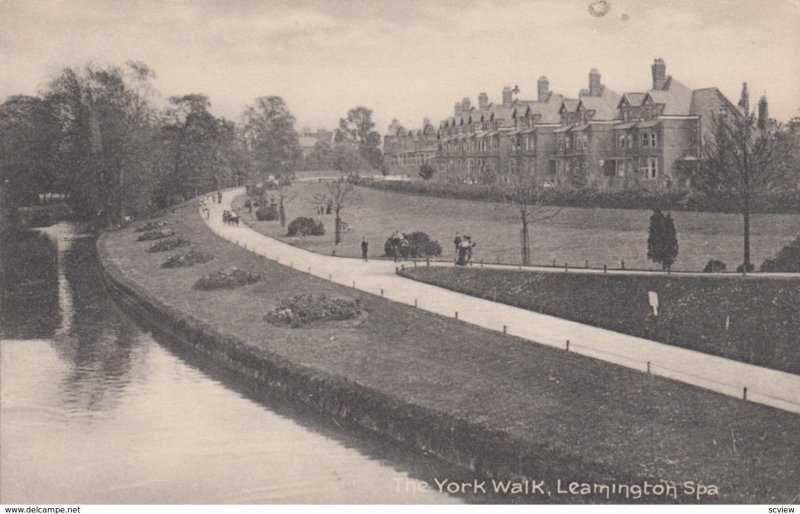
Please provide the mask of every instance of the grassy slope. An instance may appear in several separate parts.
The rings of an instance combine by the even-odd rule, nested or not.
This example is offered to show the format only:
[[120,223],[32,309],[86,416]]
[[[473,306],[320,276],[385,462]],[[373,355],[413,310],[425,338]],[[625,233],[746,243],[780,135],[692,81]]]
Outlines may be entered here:
[[[145,252],[149,243],[135,243],[135,233],[129,229],[107,234],[102,241],[104,253],[142,286],[171,305],[256,345],[308,366],[395,394],[398,398],[478,424],[562,453],[565,462],[578,461],[597,463],[627,474],[719,484],[725,502],[787,501],[796,494],[794,484],[800,482],[800,426],[795,415],[733,399],[586,358],[504,336],[344,288],[261,259],[213,235],[195,215],[193,206],[183,207],[169,216],[171,229],[217,259],[193,268],[167,270],[159,267],[168,255]],[[309,292],[342,294],[361,298],[370,317],[359,327],[277,328],[262,321],[263,314],[285,296]],[[224,264],[263,272],[264,282],[240,289],[208,292],[191,288],[199,276]],[[736,438],[736,453],[732,449],[732,436]]]
[[[358,187],[363,202],[343,211],[342,217],[352,228],[336,251],[337,255],[360,257],[359,243],[363,235],[369,240],[371,252],[375,257],[382,253],[383,243],[394,231],[410,232],[422,230],[441,243],[446,260],[453,256],[452,241],[456,231],[471,235],[478,245],[475,250],[476,260],[518,264],[520,260],[520,225],[512,210],[487,202],[428,197]],[[533,263],[549,265],[554,257],[560,265],[567,261],[572,267],[584,266],[586,259],[591,267],[618,267],[623,259],[627,268],[660,269],[658,265],[647,260],[647,233],[651,212],[642,210],[563,208],[557,217],[531,226]],[[700,271],[711,258],[723,260],[731,271],[742,261],[742,238],[741,217],[732,214],[673,212],[681,251],[673,269]],[[757,265],[797,237],[800,215],[758,215],[753,217],[751,233],[752,260]],[[304,238],[298,246],[329,256],[333,249],[334,216],[328,215],[316,216],[312,202],[313,194],[326,191],[323,183],[297,183],[290,188],[295,199],[287,205],[288,221],[300,215],[317,217],[324,221],[328,233],[324,236]],[[285,236],[285,231],[275,222],[257,222],[254,227],[270,236]],[[239,212],[246,216],[248,210],[239,208]]]
[[[741,278],[596,275],[560,273],[540,273],[512,270],[421,267],[401,272],[412,278],[476,296],[588,324],[742,361],[800,374],[800,355],[797,351],[797,340],[800,329],[800,279],[760,279],[756,277]],[[648,291],[657,291],[659,298],[658,326],[654,325],[648,301]],[[724,328],[729,316],[729,329]]]

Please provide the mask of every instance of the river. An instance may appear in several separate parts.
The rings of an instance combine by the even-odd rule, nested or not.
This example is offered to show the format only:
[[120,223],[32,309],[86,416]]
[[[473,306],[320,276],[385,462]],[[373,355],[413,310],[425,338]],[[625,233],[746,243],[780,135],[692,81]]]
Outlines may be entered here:
[[424,490],[421,481],[433,484],[436,476],[452,478],[455,472],[434,461],[293,410],[291,406],[264,399],[209,362],[147,332],[119,311],[103,288],[96,266],[94,242],[77,224],[65,223],[4,236],[2,247],[2,291],[0,359],[0,504],[90,503],[454,503],[463,499]]

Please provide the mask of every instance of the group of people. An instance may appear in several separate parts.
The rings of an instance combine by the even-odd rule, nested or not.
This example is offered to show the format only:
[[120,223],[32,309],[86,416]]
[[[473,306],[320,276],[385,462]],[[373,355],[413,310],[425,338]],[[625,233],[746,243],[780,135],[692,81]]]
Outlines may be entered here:
[[405,234],[400,233],[399,231],[395,231],[389,239],[389,243],[394,262],[397,262],[401,256],[404,260],[408,260],[410,249],[410,243]]
[[469,235],[462,236],[457,232],[453,241],[455,248],[455,264],[462,266],[466,266],[472,261],[473,249],[476,245]]
[[239,226],[239,215],[234,212],[228,210],[224,210],[222,215],[223,223],[226,225],[232,225]]

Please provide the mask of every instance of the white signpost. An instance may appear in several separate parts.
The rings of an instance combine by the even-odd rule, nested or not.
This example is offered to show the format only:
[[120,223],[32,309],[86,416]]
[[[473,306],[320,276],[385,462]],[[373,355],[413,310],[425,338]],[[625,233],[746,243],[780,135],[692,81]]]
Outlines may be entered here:
[[649,301],[649,305],[652,307],[654,316],[658,316],[658,297],[657,293],[653,291],[649,291],[648,294]]

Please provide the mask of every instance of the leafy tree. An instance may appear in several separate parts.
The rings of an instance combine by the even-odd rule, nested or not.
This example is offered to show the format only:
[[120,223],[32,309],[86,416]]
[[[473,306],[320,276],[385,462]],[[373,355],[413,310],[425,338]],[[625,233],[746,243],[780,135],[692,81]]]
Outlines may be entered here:
[[79,70],[67,68],[50,84],[45,100],[49,102],[60,128],[60,139],[56,164],[63,172],[69,201],[77,212],[101,225],[121,221],[128,212],[138,213],[150,210],[161,157],[159,135],[155,112],[148,101],[153,91],[149,84],[154,74],[144,63],[130,62],[123,67],[113,66],[102,68],[89,65]]
[[60,133],[58,123],[48,103],[37,97],[25,96],[13,96],[0,106],[0,185],[3,189],[5,207],[14,207],[38,202],[40,194],[59,192],[64,182],[57,174],[58,169],[55,165],[55,153],[58,147]]
[[785,188],[791,168],[790,156],[794,153],[792,138],[763,124],[760,127],[755,113],[736,113],[714,117],[709,138],[704,143],[704,156],[692,181],[693,185],[713,198],[733,202],[743,219],[743,269],[752,269],[750,246],[750,222],[754,203],[766,195]]
[[661,264],[663,270],[669,270],[676,259],[678,255],[678,244],[674,222],[670,214],[664,215],[660,209],[655,209],[650,219],[650,223],[648,235],[648,250],[647,255],[648,259]]
[[537,185],[532,177],[525,176],[520,178],[505,192],[505,202],[499,205],[504,209],[510,209],[521,223],[521,263],[526,266],[531,264],[530,229],[531,224],[551,219],[559,214],[561,209],[546,205],[544,201],[544,190]]
[[374,169],[385,170],[383,155],[380,149],[381,137],[379,133],[374,130],[375,125],[372,119],[372,111],[366,107],[360,106],[349,110],[346,117],[340,119],[339,128],[336,135],[336,143],[343,143],[347,142],[356,145],[363,159]]
[[247,108],[244,114],[244,122],[242,132],[244,145],[251,154],[255,162],[256,168],[262,176],[271,175],[290,175],[301,155],[298,135],[294,127],[295,119],[281,97],[271,96],[256,98],[255,105]]

